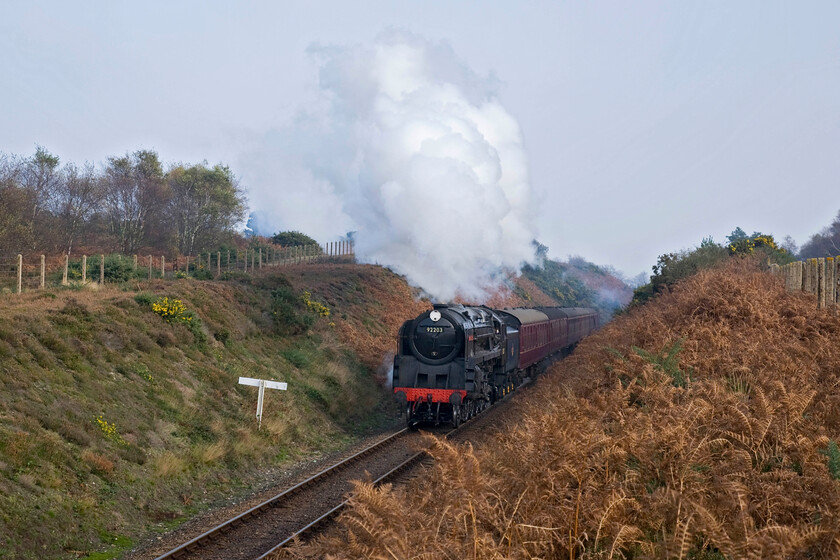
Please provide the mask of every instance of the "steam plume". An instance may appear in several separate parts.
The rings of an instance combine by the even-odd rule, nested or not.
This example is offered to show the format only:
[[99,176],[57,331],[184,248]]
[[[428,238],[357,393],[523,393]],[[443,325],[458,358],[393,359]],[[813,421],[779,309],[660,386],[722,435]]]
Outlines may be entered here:
[[[260,189],[260,173],[250,179],[253,201],[266,210],[258,218],[274,229],[300,229],[325,240],[355,229],[357,258],[388,266],[439,300],[449,300],[456,295],[480,301],[497,282],[503,269],[516,270],[533,256],[532,204],[524,149],[518,122],[497,102],[493,80],[479,77],[457,59],[448,44],[434,44],[406,32],[391,31],[379,36],[372,46],[309,48],[319,65],[320,99],[289,129],[275,135],[247,166],[263,166],[263,175],[295,182],[272,189]],[[278,203],[290,191],[319,194],[315,212],[292,211]]]

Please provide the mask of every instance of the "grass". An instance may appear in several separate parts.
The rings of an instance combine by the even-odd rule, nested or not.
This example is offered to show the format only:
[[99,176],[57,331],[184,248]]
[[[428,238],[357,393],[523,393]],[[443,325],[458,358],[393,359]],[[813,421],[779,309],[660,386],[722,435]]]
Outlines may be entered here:
[[[144,281],[141,288],[71,289],[0,297],[0,513],[0,558],[116,558],[148,532],[171,526],[223,496],[243,492],[260,483],[263,471],[343,445],[368,430],[383,426],[394,419],[379,412],[390,404],[390,396],[376,381],[368,364],[378,364],[392,344],[400,323],[424,307],[400,278],[380,268],[321,264],[224,282],[182,281]],[[253,418],[257,391],[236,384],[239,375],[289,382],[289,391],[267,392],[262,430]],[[187,310],[171,322],[153,312],[153,304],[165,297],[181,301]],[[284,292],[281,301],[295,317],[293,329],[280,328],[270,314],[278,305],[276,290]],[[318,317],[300,297],[308,290],[311,301],[330,302],[331,317]],[[361,332],[361,318],[376,308],[381,330]],[[345,280],[364,289],[346,298]],[[380,309],[372,302],[389,302]]]

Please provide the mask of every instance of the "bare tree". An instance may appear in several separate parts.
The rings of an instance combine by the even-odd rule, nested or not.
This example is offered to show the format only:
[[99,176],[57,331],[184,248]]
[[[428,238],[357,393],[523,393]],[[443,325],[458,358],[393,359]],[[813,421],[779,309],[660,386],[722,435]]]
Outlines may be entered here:
[[60,225],[61,238],[63,249],[68,255],[71,251],[74,243],[88,221],[102,201],[104,193],[104,181],[98,176],[92,164],[87,163],[81,168],[69,163],[63,170],[63,177],[56,194],[55,208]]
[[23,171],[24,161],[5,154],[0,154],[0,253],[13,253],[22,252],[30,248],[33,240],[31,224],[29,220],[29,211],[32,205],[31,194],[20,185]]
[[61,179],[58,156],[52,154],[41,146],[37,146],[34,155],[21,161],[11,160],[15,184],[26,192],[25,203],[25,208],[19,208],[20,218],[29,230],[27,237],[28,249],[35,249],[51,232],[49,210]]
[[803,245],[799,254],[800,258],[813,258],[832,257],[840,255],[840,211],[839,211],[832,223],[815,234]]
[[110,158],[105,171],[105,198],[108,208],[110,228],[116,238],[118,249],[125,253],[132,253],[142,246],[148,234],[149,224],[153,222],[156,215],[163,212],[168,197],[161,164],[156,151],[140,150],[126,156]]

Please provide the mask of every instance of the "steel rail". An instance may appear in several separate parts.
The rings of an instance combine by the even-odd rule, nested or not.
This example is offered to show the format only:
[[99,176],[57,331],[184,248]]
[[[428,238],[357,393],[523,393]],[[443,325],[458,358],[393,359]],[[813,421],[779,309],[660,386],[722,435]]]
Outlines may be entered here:
[[[331,519],[337,516],[349,503],[349,499],[343,502],[296,532],[256,559],[257,560],[268,560],[271,555],[276,553],[282,548],[291,544],[294,540],[303,536],[313,531]],[[415,464],[422,461],[427,454],[427,449],[417,453],[399,465],[395,467],[372,482],[373,485],[378,485],[396,476]],[[454,433],[474,420],[476,415],[460,425],[462,426],[445,433],[443,437],[448,438]]]
[[287,489],[273,497],[213,528],[183,544],[159,556],[154,560],[165,560],[178,558],[184,554],[191,552],[214,538],[249,519],[258,515],[268,508],[277,506],[279,501],[292,496],[330,474],[339,471],[344,467],[366,456],[383,445],[407,433],[410,429],[405,428],[388,436],[355,454],[321,471],[301,482]]
[[[257,560],[267,560],[269,556],[275,553],[280,549],[292,543],[295,539],[313,531],[330,519],[338,515],[348,504],[350,500],[346,500],[296,532],[256,559]],[[406,470],[414,464],[421,461],[427,453],[425,450],[417,453],[402,463],[372,482],[374,485],[378,485]]]
[[[412,430],[405,428],[375,443],[361,451],[326,469],[239,515],[154,559],[159,560],[175,559],[186,553],[192,552],[205,543],[239,525],[270,507],[276,507],[279,501],[292,496],[301,490],[313,484],[333,472],[337,472],[343,467],[362,458],[377,449],[382,445]],[[311,532],[338,514],[349,502],[346,500],[297,531],[257,559],[263,560],[300,537]],[[424,449],[372,482],[377,485],[395,476],[423,459],[427,453]],[[484,414],[480,413],[461,423],[462,428]],[[446,439],[461,428],[460,427],[443,434]],[[519,387],[526,385],[530,379],[526,379]],[[507,395],[498,400],[507,400]],[[490,405],[485,412],[494,406]]]

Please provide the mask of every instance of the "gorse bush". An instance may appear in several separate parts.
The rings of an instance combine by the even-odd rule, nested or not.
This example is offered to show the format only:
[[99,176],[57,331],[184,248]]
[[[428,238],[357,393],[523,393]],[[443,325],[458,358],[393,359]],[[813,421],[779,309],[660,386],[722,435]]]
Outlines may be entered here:
[[309,330],[313,325],[317,317],[322,317],[326,318],[330,316],[330,309],[323,304],[312,299],[311,292],[305,291],[299,296],[288,286],[284,285],[272,291],[272,317],[276,330],[282,334],[298,334]]
[[202,345],[206,343],[207,337],[202,329],[199,317],[189,310],[181,300],[167,297],[162,297],[151,303],[151,310],[160,316],[169,323],[184,325],[193,335],[197,344]]
[[772,262],[781,265],[787,264],[795,260],[794,255],[778,245],[772,235],[767,235],[756,232],[751,237],[747,237],[731,240],[727,248],[730,255],[749,255],[762,254],[768,258]]
[[96,422],[100,429],[107,439],[121,445],[128,445],[119,433],[115,424],[107,422],[102,415],[96,416]]
[[314,313],[320,317],[329,317],[330,312],[328,307],[318,302],[311,299],[311,293],[308,291],[304,291],[303,296],[302,294],[301,299],[309,310]]
[[173,322],[184,323],[191,322],[193,318],[192,314],[188,312],[186,307],[180,299],[171,299],[167,297],[163,297],[152,303],[151,307],[152,311],[159,315],[169,322]]
[[299,334],[308,330],[314,323],[315,317],[308,312],[300,297],[289,286],[282,286],[271,292],[272,301],[271,312],[274,325],[277,332],[284,335]]

